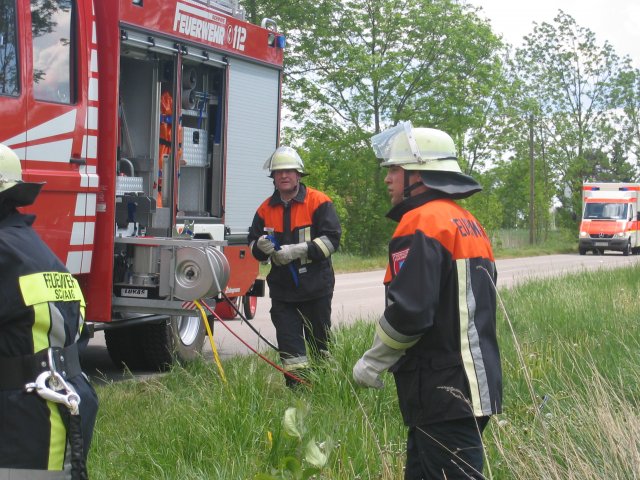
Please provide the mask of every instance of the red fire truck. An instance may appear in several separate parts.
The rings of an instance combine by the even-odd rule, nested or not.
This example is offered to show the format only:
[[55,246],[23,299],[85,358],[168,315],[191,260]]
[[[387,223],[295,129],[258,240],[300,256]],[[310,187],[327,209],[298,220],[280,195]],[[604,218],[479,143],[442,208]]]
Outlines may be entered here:
[[37,214],[35,228],[80,282],[86,299],[88,325],[104,330],[108,350],[114,362],[127,364],[131,368],[161,368],[176,360],[192,359],[202,348],[206,333],[192,301],[201,298],[219,301],[224,293],[251,318],[264,287],[247,245],[247,232],[256,208],[273,190],[261,166],[278,144],[281,78],[284,39],[273,20],[265,19],[260,27],[246,22],[236,0],[0,0],[0,142],[14,149],[23,162],[24,180],[47,183],[30,212]]

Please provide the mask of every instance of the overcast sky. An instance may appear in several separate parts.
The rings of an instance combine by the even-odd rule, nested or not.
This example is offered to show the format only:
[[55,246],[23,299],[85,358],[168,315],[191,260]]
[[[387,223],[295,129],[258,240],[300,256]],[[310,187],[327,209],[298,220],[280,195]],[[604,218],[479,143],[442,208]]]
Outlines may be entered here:
[[519,46],[523,36],[533,32],[533,22],[540,23],[544,22],[551,23],[560,9],[574,18],[579,26],[588,28],[595,33],[597,43],[602,44],[606,40],[613,45],[619,56],[629,55],[633,60],[634,66],[640,68],[640,0],[536,0],[532,1],[514,0],[468,0],[469,3],[482,8],[485,16],[491,21],[494,32],[503,35],[505,40],[512,45]]

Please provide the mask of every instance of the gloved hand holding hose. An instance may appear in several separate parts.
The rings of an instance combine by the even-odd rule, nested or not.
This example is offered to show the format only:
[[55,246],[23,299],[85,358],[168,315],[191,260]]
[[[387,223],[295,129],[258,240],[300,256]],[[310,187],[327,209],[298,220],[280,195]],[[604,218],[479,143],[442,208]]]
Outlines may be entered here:
[[256,247],[266,255],[270,256],[275,250],[275,246],[273,242],[269,239],[267,235],[264,235],[256,240]]
[[288,264],[297,259],[299,259],[307,255],[308,250],[308,246],[306,242],[295,244],[290,244],[284,245],[278,250],[273,253],[271,257],[272,261],[275,265],[282,266]]
[[[267,235],[262,237],[273,244],[275,252],[272,251],[270,256],[272,263],[278,266],[281,266],[287,263],[296,287],[298,287],[299,283],[298,274],[294,265],[290,263],[291,261],[284,263],[278,263],[276,259],[274,258],[276,253],[283,249],[282,248],[276,238],[274,234],[274,229],[265,227],[265,231],[267,232]],[[289,245],[285,245],[285,247],[289,247]],[[265,248],[269,248],[266,245]],[[306,248],[305,253],[306,255]]]

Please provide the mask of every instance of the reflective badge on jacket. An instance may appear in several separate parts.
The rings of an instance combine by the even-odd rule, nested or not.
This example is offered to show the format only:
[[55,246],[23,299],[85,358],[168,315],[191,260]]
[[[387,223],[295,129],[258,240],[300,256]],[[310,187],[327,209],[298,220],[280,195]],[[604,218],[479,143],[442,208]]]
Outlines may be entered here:
[[396,276],[400,270],[403,264],[409,253],[409,249],[408,248],[401,251],[392,253],[393,271],[393,276]]
[[41,272],[20,277],[19,282],[24,302],[26,306],[31,306],[48,302],[69,302],[78,301],[83,308],[85,304],[81,290],[77,281],[70,273],[56,272]]

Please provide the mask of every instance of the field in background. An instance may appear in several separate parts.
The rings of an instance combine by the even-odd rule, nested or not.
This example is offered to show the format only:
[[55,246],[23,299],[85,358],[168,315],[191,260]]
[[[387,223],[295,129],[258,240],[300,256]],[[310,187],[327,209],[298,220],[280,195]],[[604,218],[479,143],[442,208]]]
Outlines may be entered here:
[[[293,392],[284,386],[282,375],[257,357],[240,357],[224,362],[225,384],[214,365],[202,361],[144,381],[129,381],[98,387],[101,405],[89,462],[91,479],[199,479],[308,478],[319,469],[316,479],[365,480],[401,480],[404,457],[405,429],[401,424],[392,377],[385,375],[385,388],[380,391],[356,389],[351,382],[351,367],[371,343],[373,324],[363,322],[335,331],[334,359],[316,363],[310,380],[314,386]],[[640,477],[640,332],[640,269],[628,268],[532,282],[500,293],[509,316],[500,311],[498,323],[503,359],[505,396],[504,413],[494,418],[485,434],[488,459],[484,474],[491,479],[631,479]],[[290,408],[287,423],[282,423],[286,411]]]
[[551,231],[542,236],[536,237],[534,244],[530,244],[529,231],[511,229],[509,230],[500,230],[491,234],[491,240],[495,255],[499,258],[510,258],[543,255],[566,253],[577,253],[578,249],[577,233],[572,231],[564,230],[557,230]]

